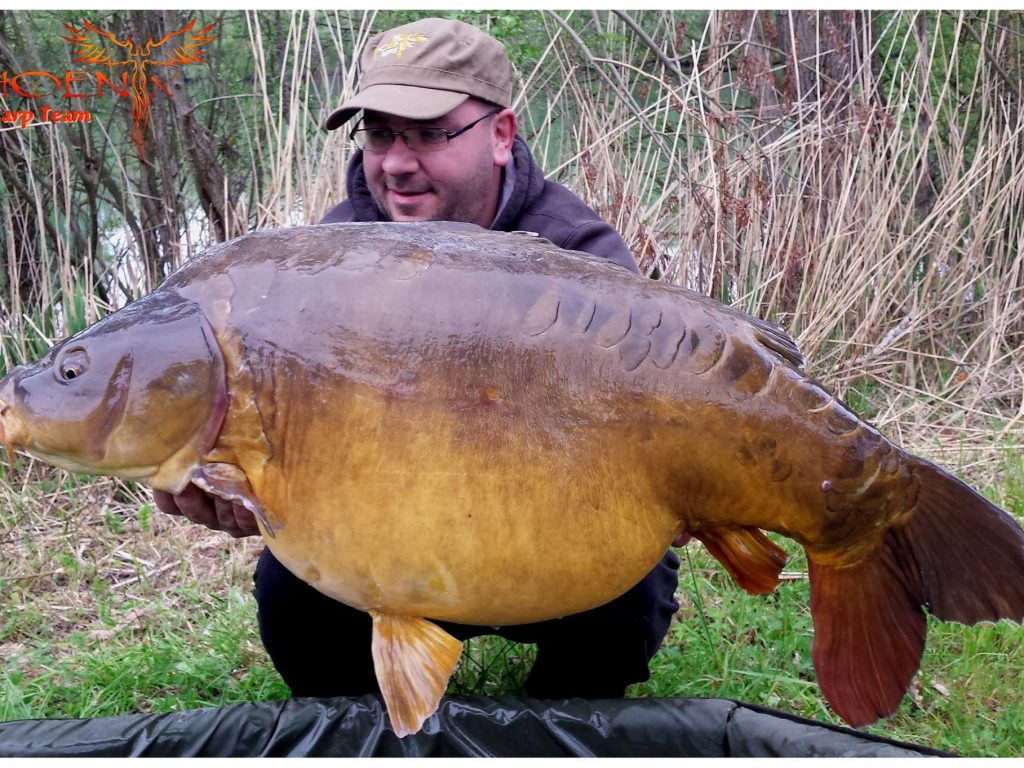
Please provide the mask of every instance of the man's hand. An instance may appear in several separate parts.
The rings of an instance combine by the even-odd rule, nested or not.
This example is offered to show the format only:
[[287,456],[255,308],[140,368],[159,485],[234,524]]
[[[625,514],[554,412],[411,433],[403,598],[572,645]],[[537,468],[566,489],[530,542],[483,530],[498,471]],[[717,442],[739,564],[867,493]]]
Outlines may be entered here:
[[154,500],[158,508],[166,514],[182,516],[194,523],[216,530],[223,531],[236,538],[260,534],[254,515],[243,506],[211,495],[191,483],[178,495],[153,489]]

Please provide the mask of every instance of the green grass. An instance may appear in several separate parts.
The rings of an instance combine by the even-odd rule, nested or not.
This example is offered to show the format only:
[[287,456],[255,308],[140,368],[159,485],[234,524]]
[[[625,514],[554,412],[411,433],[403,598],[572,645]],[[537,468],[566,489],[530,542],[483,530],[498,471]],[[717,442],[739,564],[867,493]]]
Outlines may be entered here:
[[[713,696],[746,701],[839,725],[844,725],[829,709],[815,681],[809,654],[813,635],[809,607],[809,583],[804,577],[785,582],[768,597],[750,596],[735,587],[704,549],[691,545],[685,556],[680,588],[684,601],[668,637],[652,664],[652,680],[632,688],[633,696]],[[895,716],[865,729],[868,733],[972,756],[1020,756],[1024,748],[1024,627],[1006,622],[969,627],[929,620],[927,651],[909,692]],[[793,557],[786,570],[802,571],[805,567],[802,555]]]
[[287,697],[287,688],[268,663],[255,629],[253,601],[249,594],[252,556],[259,542],[234,543],[155,513],[135,488],[111,481],[82,478],[18,462],[16,486],[0,476],[0,540],[6,565],[0,584],[0,720],[63,717],[98,717],[137,712],[166,711]]
[[454,695],[492,695],[525,696],[525,682],[536,655],[536,647],[531,644],[516,643],[497,636],[482,636],[464,641],[463,653],[458,666],[449,683],[448,693]]
[[[23,635],[23,651],[5,663],[0,679],[0,716],[2,720],[60,717],[102,717],[129,713],[175,711],[222,705],[234,702],[285,698],[289,693],[278,675],[268,665],[253,629],[252,601],[234,588],[225,596],[207,596],[191,584],[174,597],[190,605],[190,612],[137,601],[105,605],[107,618],[97,626],[71,632],[57,641],[47,641],[45,634]],[[126,616],[139,618],[125,627],[119,622]],[[47,622],[39,620],[36,627],[43,629]]]

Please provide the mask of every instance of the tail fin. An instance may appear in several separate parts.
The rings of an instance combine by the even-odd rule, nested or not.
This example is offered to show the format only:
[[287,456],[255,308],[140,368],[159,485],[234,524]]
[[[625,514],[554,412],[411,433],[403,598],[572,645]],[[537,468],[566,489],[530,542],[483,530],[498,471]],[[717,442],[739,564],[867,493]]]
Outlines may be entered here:
[[1014,620],[1024,622],[1024,529],[1009,515],[962,482],[935,465],[915,457],[909,457],[920,487],[916,513],[902,529],[895,531],[900,550],[909,553],[908,566],[916,570],[927,607],[937,618],[971,625],[981,621]]
[[920,490],[913,514],[906,523],[887,532],[879,549],[865,560],[849,566],[821,565],[810,557],[811,609],[815,627],[813,659],[818,681],[830,704],[843,719],[857,728],[894,713],[919,666],[924,647],[926,627],[925,606],[938,618],[967,624],[1004,619],[1024,622],[1024,532],[1014,519],[965,484],[929,462],[910,456],[904,458],[917,478]]
[[809,556],[809,573],[811,588],[811,611],[815,629],[812,656],[818,683],[833,709],[851,726],[860,727],[892,714],[898,706],[920,664],[925,643],[926,621],[920,599],[907,583],[891,548],[884,545],[878,554],[853,566],[839,567],[818,565]]

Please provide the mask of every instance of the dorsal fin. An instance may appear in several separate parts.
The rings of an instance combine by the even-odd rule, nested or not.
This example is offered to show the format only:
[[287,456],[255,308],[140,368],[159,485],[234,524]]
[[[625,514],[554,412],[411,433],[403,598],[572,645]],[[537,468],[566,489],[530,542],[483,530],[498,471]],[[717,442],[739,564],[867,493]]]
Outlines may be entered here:
[[755,327],[755,338],[766,347],[779,354],[798,368],[802,368],[805,363],[804,357],[797,344],[785,330],[778,326],[763,320],[750,318]]

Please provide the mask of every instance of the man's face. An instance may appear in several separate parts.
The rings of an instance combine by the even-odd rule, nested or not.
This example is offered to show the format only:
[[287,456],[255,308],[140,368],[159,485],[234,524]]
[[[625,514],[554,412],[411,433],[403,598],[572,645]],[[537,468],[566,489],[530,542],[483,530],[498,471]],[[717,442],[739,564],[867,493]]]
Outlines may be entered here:
[[[482,121],[450,141],[441,150],[413,152],[399,136],[387,151],[382,153],[364,151],[363,164],[369,188],[379,208],[393,221],[461,221],[488,227],[495,216],[501,185],[501,167],[507,164],[515,128],[515,119],[511,110],[505,110]],[[492,106],[470,99],[441,118],[428,121],[412,120],[382,113],[366,112],[362,127],[385,127],[396,131],[416,127],[440,127],[452,133],[491,111]]]

